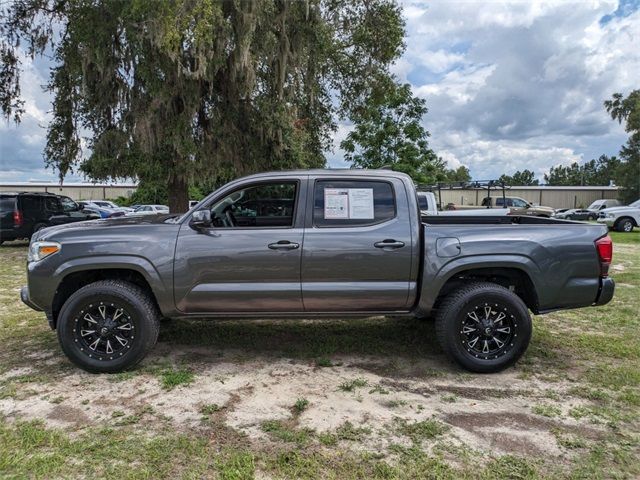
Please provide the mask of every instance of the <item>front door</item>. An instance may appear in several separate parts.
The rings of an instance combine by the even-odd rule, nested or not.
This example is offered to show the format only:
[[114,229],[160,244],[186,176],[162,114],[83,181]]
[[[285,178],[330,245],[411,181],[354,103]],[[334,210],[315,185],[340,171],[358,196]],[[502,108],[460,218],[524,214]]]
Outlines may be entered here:
[[[419,257],[417,242],[411,243],[419,236],[416,231],[412,236],[411,225],[417,223],[410,219],[409,199],[404,184],[397,178],[318,178],[310,179],[309,184],[312,209],[305,233],[305,242],[302,261],[302,293],[305,310],[313,312],[336,311],[388,311],[408,309],[413,299],[416,286],[417,267],[412,260]],[[410,201],[416,202],[415,195]]]
[[206,208],[211,208],[214,227],[198,232],[186,223],[181,227],[176,247],[174,271],[174,283],[175,299],[178,310],[187,313],[223,312],[302,311],[300,284],[300,263],[303,246],[303,224],[304,213],[300,208],[305,182],[289,178],[283,179],[276,178],[241,186],[213,200]]

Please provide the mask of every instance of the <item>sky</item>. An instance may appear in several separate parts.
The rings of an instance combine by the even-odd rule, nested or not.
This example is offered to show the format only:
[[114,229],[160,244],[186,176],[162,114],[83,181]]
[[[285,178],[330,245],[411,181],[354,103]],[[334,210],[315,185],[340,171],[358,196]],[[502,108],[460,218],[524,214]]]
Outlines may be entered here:
[[[523,169],[532,170],[540,179],[553,165],[587,161],[602,154],[615,155],[628,137],[622,126],[611,120],[602,103],[615,92],[626,94],[640,87],[640,0],[608,1],[566,1],[534,2],[527,1],[483,2],[441,1],[401,1],[406,24],[405,52],[391,69],[400,81],[411,84],[414,94],[426,100],[429,111],[422,122],[431,135],[430,146],[453,168],[466,164],[474,179],[491,179]],[[22,89],[27,111],[19,126],[0,120],[0,182],[17,181],[56,180],[55,172],[45,169],[42,154],[50,108],[50,96],[42,90],[48,76],[47,62],[25,60]],[[335,135],[333,150],[326,153],[329,167],[346,167],[339,145],[351,129],[349,123],[341,123]],[[82,180],[72,174],[65,181]]]

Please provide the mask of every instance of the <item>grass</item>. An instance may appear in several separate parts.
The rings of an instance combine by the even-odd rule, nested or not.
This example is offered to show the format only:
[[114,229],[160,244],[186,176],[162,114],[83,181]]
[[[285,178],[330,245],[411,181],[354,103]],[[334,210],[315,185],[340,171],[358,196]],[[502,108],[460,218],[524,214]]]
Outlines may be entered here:
[[[637,312],[640,295],[640,234],[613,234],[615,262],[611,272],[618,286],[614,300],[607,306],[557,312],[534,318],[534,335],[530,348],[516,367],[505,372],[518,379],[518,387],[507,391],[491,385],[493,377],[465,373],[443,360],[431,323],[408,320],[337,320],[320,323],[227,321],[223,322],[175,321],[161,328],[160,346],[170,351],[178,344],[224,352],[225,360],[239,365],[260,358],[268,362],[281,360],[311,367],[310,374],[335,375],[338,392],[327,392],[345,402],[373,402],[396,419],[381,427],[366,419],[342,423],[333,429],[317,431],[305,427],[303,421],[313,417],[321,400],[312,394],[295,390],[280,403],[286,418],[256,424],[263,438],[254,442],[225,426],[226,419],[234,410],[233,404],[193,403],[194,414],[210,421],[195,422],[194,428],[177,428],[163,419],[163,406],[118,405],[98,423],[55,429],[42,422],[0,416],[0,478],[71,478],[79,476],[101,478],[216,478],[234,480],[258,478],[447,479],[553,479],[640,478],[640,317]],[[92,377],[80,374],[60,353],[54,333],[49,330],[43,315],[25,308],[16,293],[25,280],[24,261],[26,247],[7,244],[0,246],[0,397],[10,405],[25,399],[63,410],[71,407],[77,391],[50,393],[46,387],[73,374],[82,379],[75,388],[81,393]],[[446,411],[472,412],[479,404],[512,397],[523,406],[517,414],[536,420],[541,429],[549,429],[562,455],[501,454],[487,443],[485,451],[474,450],[448,423]],[[159,387],[175,396],[187,396],[205,380],[195,362],[163,356],[134,371],[97,377],[107,381],[107,388],[136,392]],[[480,377],[488,383],[486,397],[476,398],[463,388]],[[406,392],[404,382],[418,377],[430,386],[423,392]],[[100,410],[100,404],[91,399],[79,404],[89,417]],[[457,390],[438,389],[439,382],[456,381]],[[436,401],[436,406],[413,398],[419,393]],[[399,417],[406,412],[420,416],[417,421]],[[352,367],[352,358],[360,359],[357,367]],[[411,398],[407,405],[397,398]],[[565,425],[579,425],[575,431]],[[30,356],[37,351],[43,358]]]
[[309,401],[307,399],[303,398],[298,398],[293,406],[294,413],[299,414],[306,410],[309,405]]
[[561,415],[561,409],[554,405],[543,404],[539,405],[535,405],[531,408],[534,414],[543,416],[548,417],[557,417]]
[[192,371],[185,369],[176,369],[173,368],[160,371],[159,375],[160,383],[165,390],[171,390],[177,387],[189,385],[193,382],[195,377]]
[[419,443],[425,440],[430,440],[444,434],[449,428],[448,426],[437,420],[433,419],[424,420],[424,421],[409,422],[403,419],[395,418],[392,427],[394,431],[409,438],[415,443]]
[[267,433],[274,438],[284,442],[295,443],[299,445],[304,445],[309,442],[314,432],[309,429],[297,429],[279,420],[271,420],[262,423],[261,430]]
[[347,392],[353,392],[359,388],[367,387],[368,383],[367,380],[359,377],[349,381],[344,381],[338,386],[339,390]]

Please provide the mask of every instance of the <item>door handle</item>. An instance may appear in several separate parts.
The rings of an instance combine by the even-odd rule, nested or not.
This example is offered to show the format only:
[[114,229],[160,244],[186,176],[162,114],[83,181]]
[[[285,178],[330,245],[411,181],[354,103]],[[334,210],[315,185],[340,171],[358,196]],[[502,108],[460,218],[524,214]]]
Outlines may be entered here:
[[382,241],[374,243],[375,248],[384,248],[382,249],[388,248],[395,249],[403,247],[405,244],[404,242],[393,240],[395,239],[386,239]]
[[275,243],[272,243],[268,244],[268,248],[274,250],[291,250],[299,248],[300,245],[298,243],[287,241],[289,240],[282,240]]

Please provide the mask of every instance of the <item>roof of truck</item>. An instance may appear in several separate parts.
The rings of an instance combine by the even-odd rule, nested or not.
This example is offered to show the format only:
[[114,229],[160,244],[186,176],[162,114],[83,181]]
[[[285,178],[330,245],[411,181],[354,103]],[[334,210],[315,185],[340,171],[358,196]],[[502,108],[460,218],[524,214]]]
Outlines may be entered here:
[[369,177],[373,176],[386,177],[410,178],[407,174],[387,169],[353,169],[345,168],[343,169],[301,169],[295,170],[273,171],[254,174],[243,177],[244,178],[255,178],[276,176],[285,176],[289,175],[294,176],[305,176],[303,175],[315,176],[319,175],[326,176],[358,176]]

